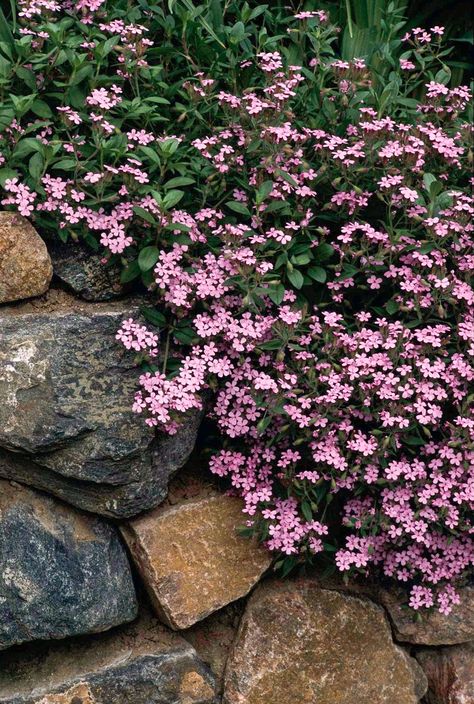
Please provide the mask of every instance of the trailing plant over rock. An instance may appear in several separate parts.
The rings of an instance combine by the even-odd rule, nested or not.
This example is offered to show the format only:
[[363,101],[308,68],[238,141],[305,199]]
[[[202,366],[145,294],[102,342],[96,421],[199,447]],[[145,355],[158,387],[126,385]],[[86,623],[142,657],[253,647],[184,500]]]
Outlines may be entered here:
[[[409,586],[412,608],[436,606],[446,614],[458,600],[454,584],[465,578],[473,563],[474,451],[473,379],[474,331],[472,272],[474,268],[468,108],[469,88],[451,85],[441,27],[411,30],[399,41],[390,35],[389,71],[369,67],[363,58],[337,59],[337,31],[324,10],[302,11],[281,21],[287,31],[273,36],[267,32],[268,10],[242,6],[247,18],[232,25],[226,46],[202,17],[201,30],[210,33],[209,54],[200,65],[189,52],[188,27],[199,19],[180,11],[169,15],[151,6],[129,12],[105,2],[70,4],[36,0],[22,3],[21,65],[14,72],[34,93],[20,97],[15,93],[2,113],[4,161],[5,203],[52,231],[58,224],[63,238],[80,236],[107,249],[104,262],[123,260],[125,281],[141,277],[157,307],[145,313],[161,334],[127,319],[116,335],[144,366],[133,408],[151,425],[175,433],[187,410],[201,407],[204,393],[212,392],[210,415],[220,432],[222,445],[209,464],[244,499],[248,528],[278,554],[284,571],[327,552],[344,573],[377,571]],[[171,67],[165,38],[178,33],[175,22],[181,23],[182,50]]]

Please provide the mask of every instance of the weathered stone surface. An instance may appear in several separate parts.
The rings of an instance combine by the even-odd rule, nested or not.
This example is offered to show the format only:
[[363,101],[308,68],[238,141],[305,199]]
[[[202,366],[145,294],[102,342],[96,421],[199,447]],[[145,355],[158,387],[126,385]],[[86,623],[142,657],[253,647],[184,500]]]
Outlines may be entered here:
[[198,414],[189,418],[177,435],[158,439],[155,432],[145,424],[143,417],[133,413],[131,407],[137,384],[137,373],[132,356],[114,338],[122,319],[139,314],[137,306],[129,303],[83,304],[75,309],[62,307],[37,313],[23,313],[20,308],[3,309],[0,314],[0,399],[0,475],[45,489],[75,505],[100,514],[118,517],[130,516],[157,505],[166,495],[168,479],[186,460],[193,447],[199,422]]
[[396,638],[401,641],[422,645],[448,645],[466,642],[474,639],[474,586],[467,586],[458,590],[461,600],[459,605],[454,606],[450,614],[444,615],[436,610],[426,613],[415,619],[412,612],[403,606],[408,602],[406,593],[395,591],[382,591],[379,595],[380,601],[386,609],[392,622]]
[[242,599],[225,607],[181,633],[184,638],[193,645],[201,659],[210,667],[217,680],[220,694],[222,692],[224,673],[227,659],[236,636],[240,620],[245,607],[245,599]]
[[0,303],[10,302],[40,295],[46,291],[52,278],[52,264],[45,244],[31,224],[23,217],[15,213],[1,211],[0,216]]
[[436,649],[426,649],[418,652],[416,656],[428,679],[428,691],[425,697],[427,704],[474,704],[474,641],[462,645]]
[[426,690],[426,680],[419,666],[399,647],[393,644],[389,626],[382,609],[373,603],[333,591],[321,590],[312,580],[286,582],[270,582],[259,586],[250,599],[240,625],[236,642],[227,663],[224,696],[225,704],[350,704],[416,704]]
[[219,495],[167,507],[161,507],[128,523],[122,530],[134,560],[143,578],[155,609],[162,619],[173,628],[184,629],[229,603],[247,594],[271,563],[271,556],[265,549],[238,535],[237,527],[243,524],[242,505],[240,499]]
[[88,301],[107,301],[123,296],[126,288],[120,283],[120,269],[119,265],[107,266],[102,263],[102,256],[84,244],[69,241],[65,244],[56,240],[47,246],[52,260],[54,275],[78,296]]
[[198,657],[192,646],[176,634],[169,632],[152,617],[144,616],[138,622],[104,634],[65,641],[60,644],[33,644],[31,648],[0,654],[0,704],[217,704],[214,677]]
[[21,642],[39,639],[63,638],[67,636],[102,631],[135,618],[137,611],[137,603],[129,563],[116,529],[100,519],[80,512],[38,492],[0,479],[0,650]]

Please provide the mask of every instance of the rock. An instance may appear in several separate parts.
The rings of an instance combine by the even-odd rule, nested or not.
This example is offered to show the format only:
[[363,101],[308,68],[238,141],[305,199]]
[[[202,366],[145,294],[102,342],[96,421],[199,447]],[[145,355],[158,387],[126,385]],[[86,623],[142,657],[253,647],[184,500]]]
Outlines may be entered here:
[[123,296],[126,288],[120,283],[120,267],[116,265],[111,266],[102,264],[102,256],[84,244],[70,241],[63,243],[57,240],[47,246],[52,260],[54,275],[78,296],[85,300],[94,302],[111,300]]
[[36,491],[0,479],[0,650],[22,642],[38,639],[59,639],[67,636],[102,631],[135,618],[137,613],[137,603],[129,563],[117,530],[99,518],[84,514]]
[[15,213],[2,211],[0,215],[0,304],[23,299],[43,294],[48,289],[52,276],[52,264],[45,244],[31,224],[23,217]]
[[417,663],[392,642],[390,628],[382,609],[373,603],[333,591],[322,590],[311,579],[286,582],[269,582],[258,587],[250,599],[240,625],[238,635],[227,664],[224,697],[225,704],[372,704],[416,704],[426,691],[426,679]]
[[425,697],[427,704],[474,704],[474,642],[438,649],[426,649],[418,652],[416,656],[428,679],[428,691]]
[[177,435],[159,438],[146,424],[143,417],[132,412],[131,407],[138,382],[138,373],[131,355],[114,338],[123,318],[139,316],[138,305],[129,303],[83,304],[75,308],[60,308],[25,314],[20,308],[3,309],[0,313],[0,396],[4,401],[0,406],[0,454],[0,476],[20,481],[48,491],[81,508],[100,514],[116,517],[128,517],[155,506],[166,496],[168,479],[186,460],[194,445],[200,418],[198,414],[190,416]]
[[201,662],[192,646],[176,634],[169,632],[152,617],[145,615],[138,622],[104,634],[65,641],[60,644],[43,644],[0,655],[0,704],[217,704],[214,679],[206,666]]
[[243,523],[242,504],[240,499],[219,495],[166,507],[161,507],[148,514],[136,518],[121,528],[134,560],[142,576],[156,611],[165,623],[176,629],[187,628],[229,603],[247,594],[271,563],[271,556],[268,551],[249,540],[238,535],[237,528]]
[[388,612],[393,625],[395,635],[398,640],[421,645],[448,645],[466,642],[474,639],[474,585],[457,589],[461,600],[459,605],[454,606],[450,614],[444,615],[435,610],[421,614],[415,619],[412,611],[404,606],[407,602],[407,594],[402,592],[385,590],[380,592],[379,599]]
[[200,657],[211,669],[216,678],[221,692],[223,687],[224,672],[228,656],[237,632],[238,627],[245,605],[246,600],[242,599],[227,606],[181,633],[184,638],[193,645]]

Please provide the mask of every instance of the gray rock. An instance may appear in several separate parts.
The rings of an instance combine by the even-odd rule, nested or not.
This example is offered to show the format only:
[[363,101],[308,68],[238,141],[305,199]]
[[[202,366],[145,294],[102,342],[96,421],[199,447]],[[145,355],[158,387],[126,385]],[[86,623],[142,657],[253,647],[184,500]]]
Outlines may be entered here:
[[25,313],[19,308],[0,311],[0,396],[4,401],[0,406],[0,476],[20,481],[51,492],[77,506],[96,513],[116,517],[129,517],[158,504],[166,496],[168,479],[186,460],[193,447],[200,419],[198,414],[192,416],[177,435],[160,437],[131,408],[138,381],[138,372],[132,356],[114,338],[123,319],[138,316],[138,307],[130,303],[83,304],[75,309],[55,309],[45,312]]
[[0,704],[217,704],[214,678],[190,645],[179,636],[168,631],[152,617],[146,615],[135,624],[104,634],[66,641],[41,647],[34,644],[25,651],[0,654]]
[[49,497],[24,487],[0,479],[0,650],[22,642],[38,639],[56,639],[78,634],[99,632],[136,618],[137,602],[128,560],[115,528],[98,518],[84,514]]
[[54,275],[78,296],[88,301],[106,301],[121,297],[125,292],[125,287],[120,281],[120,267],[116,265],[103,265],[102,256],[84,244],[72,242],[62,243],[55,238],[54,242],[48,243],[48,250],[52,260]]

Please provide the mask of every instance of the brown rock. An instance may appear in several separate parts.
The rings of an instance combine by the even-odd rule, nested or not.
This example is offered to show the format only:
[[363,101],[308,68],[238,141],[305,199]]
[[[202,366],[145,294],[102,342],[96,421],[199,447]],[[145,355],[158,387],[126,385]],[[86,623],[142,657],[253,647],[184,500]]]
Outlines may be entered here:
[[183,636],[196,650],[201,659],[210,667],[218,682],[222,691],[225,667],[230,650],[235,639],[240,620],[245,607],[245,600],[242,599],[227,606],[183,632]]
[[192,646],[177,634],[170,631],[145,611],[137,622],[100,635],[65,640],[60,644],[46,643],[34,644],[0,654],[0,704],[217,704],[213,676],[197,655]]
[[92,695],[89,686],[85,683],[79,683],[71,688],[67,691],[61,694],[46,695],[39,700],[34,704],[97,704],[97,700]]
[[10,302],[41,295],[48,289],[52,276],[52,263],[45,244],[31,224],[23,217],[15,213],[1,211],[0,216],[0,303]]
[[406,593],[395,591],[382,591],[379,595],[380,601],[387,610],[393,624],[395,636],[398,640],[421,645],[453,645],[474,640],[474,586],[468,586],[458,590],[461,600],[459,605],[454,606],[450,614],[444,615],[435,610],[414,616],[413,611],[406,608],[407,598]]
[[427,704],[474,704],[474,641],[462,645],[444,648],[438,650],[426,649],[419,652],[416,656],[428,679],[428,691],[425,697]]
[[243,523],[242,504],[239,499],[218,495],[167,507],[161,507],[128,523],[122,530],[136,564],[143,578],[155,609],[163,621],[175,629],[187,628],[229,603],[247,594],[271,563],[271,556],[265,549],[238,535],[237,528]]
[[371,602],[336,592],[320,589],[313,580],[282,582],[271,581],[259,587],[251,597],[241,622],[236,642],[227,663],[224,696],[224,704],[416,704],[426,689],[426,680],[418,664],[392,641],[389,625],[381,608]]

